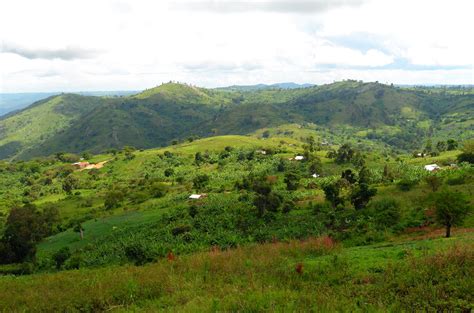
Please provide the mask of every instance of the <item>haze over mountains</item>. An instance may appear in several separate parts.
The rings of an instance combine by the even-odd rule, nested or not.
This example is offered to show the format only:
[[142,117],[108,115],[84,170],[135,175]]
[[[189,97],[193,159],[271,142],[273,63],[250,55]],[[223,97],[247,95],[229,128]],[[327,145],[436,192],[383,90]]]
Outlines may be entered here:
[[60,151],[73,152],[91,151],[99,152],[112,148],[119,148],[130,145],[140,148],[148,148],[167,145],[173,141],[197,136],[201,137],[229,134],[247,134],[266,127],[273,127],[290,123],[313,123],[325,130],[329,130],[340,135],[359,136],[361,140],[369,138],[405,151],[416,149],[424,138],[445,138],[454,136],[459,139],[472,137],[473,129],[474,96],[471,89],[445,91],[427,88],[402,88],[376,83],[366,83],[355,81],[344,81],[320,86],[283,89],[276,86],[244,88],[208,89],[170,82],[134,95],[121,97],[102,97],[71,94],[61,94],[44,99],[19,112],[0,119],[0,158],[18,158],[22,159],[52,154]]

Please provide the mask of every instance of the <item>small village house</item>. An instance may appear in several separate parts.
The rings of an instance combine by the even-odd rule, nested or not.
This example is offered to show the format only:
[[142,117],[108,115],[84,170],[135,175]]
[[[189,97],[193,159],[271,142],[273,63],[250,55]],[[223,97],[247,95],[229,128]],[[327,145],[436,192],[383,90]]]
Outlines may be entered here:
[[442,168],[436,164],[429,164],[424,166],[424,169],[431,172],[436,171]]

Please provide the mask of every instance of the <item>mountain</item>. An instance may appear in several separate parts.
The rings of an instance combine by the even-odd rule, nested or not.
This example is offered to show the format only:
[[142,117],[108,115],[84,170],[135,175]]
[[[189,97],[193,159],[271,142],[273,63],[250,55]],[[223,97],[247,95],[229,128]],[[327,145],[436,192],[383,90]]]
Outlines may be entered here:
[[30,105],[35,102],[53,96],[59,93],[0,93],[0,116],[7,114],[7,113],[22,109]]
[[287,82],[285,83],[267,84],[245,85],[232,85],[232,86],[216,88],[216,89],[220,90],[235,91],[256,91],[266,89],[290,89],[305,88],[315,86],[312,84],[307,84],[309,83],[302,84],[298,84],[291,82]]
[[40,101],[21,111],[0,120],[0,158],[18,158],[23,159],[51,154],[59,151],[76,152],[87,151],[96,152],[131,145],[141,149],[167,145],[174,140],[181,140],[194,136],[205,137],[213,135],[246,134],[263,128],[292,123],[313,123],[341,138],[348,137],[373,140],[407,151],[421,148],[427,138],[435,140],[453,138],[460,139],[474,137],[474,95],[470,93],[441,93],[420,89],[407,89],[375,83],[364,83],[356,81],[343,81],[326,85],[292,89],[271,88],[251,91],[208,89],[182,84],[170,83],[146,90],[136,95],[114,98],[62,94]]
[[[58,92],[47,92],[43,93],[0,93],[0,116],[22,109],[40,100],[56,95],[61,94]],[[140,91],[92,91],[90,92],[75,92],[75,94],[93,96],[125,96],[135,94]]]

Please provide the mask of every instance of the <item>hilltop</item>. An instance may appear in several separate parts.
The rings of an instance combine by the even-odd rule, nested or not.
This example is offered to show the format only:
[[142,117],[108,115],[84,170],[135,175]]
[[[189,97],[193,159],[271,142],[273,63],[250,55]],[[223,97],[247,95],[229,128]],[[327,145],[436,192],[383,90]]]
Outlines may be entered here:
[[289,123],[314,124],[320,127],[321,131],[330,131],[340,138],[351,136],[378,142],[403,151],[417,150],[428,139],[437,140],[453,138],[462,139],[472,138],[473,133],[474,95],[468,92],[434,92],[417,88],[407,89],[375,83],[364,83],[356,81],[344,81],[326,85],[292,89],[270,88],[250,90],[230,88],[226,90],[201,88],[184,84],[168,83],[131,96],[112,98],[71,95],[58,95],[36,103],[21,111],[0,120],[0,158],[15,158],[24,159],[61,152],[75,152],[88,151],[96,153],[129,145],[139,148],[149,148],[162,146],[191,137],[234,134],[244,135],[266,127],[275,127]]

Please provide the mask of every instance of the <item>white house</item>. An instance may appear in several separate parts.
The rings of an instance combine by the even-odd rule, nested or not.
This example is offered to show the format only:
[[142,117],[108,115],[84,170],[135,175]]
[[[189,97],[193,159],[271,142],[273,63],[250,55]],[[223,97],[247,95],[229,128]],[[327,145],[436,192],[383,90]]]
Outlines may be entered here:
[[295,160],[299,161],[304,159],[304,156],[298,155],[296,156],[295,156],[294,160]]
[[195,199],[193,200],[201,199],[207,197],[207,194],[191,194],[189,197],[189,199]]
[[430,171],[435,171],[441,169],[437,164],[428,164],[430,165],[425,165],[424,168],[426,170],[432,172]]
[[313,179],[314,178],[316,178],[320,177],[320,175],[316,173],[312,174]]

